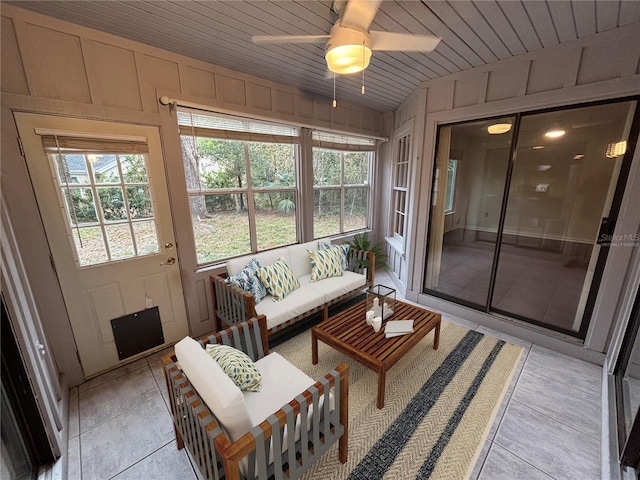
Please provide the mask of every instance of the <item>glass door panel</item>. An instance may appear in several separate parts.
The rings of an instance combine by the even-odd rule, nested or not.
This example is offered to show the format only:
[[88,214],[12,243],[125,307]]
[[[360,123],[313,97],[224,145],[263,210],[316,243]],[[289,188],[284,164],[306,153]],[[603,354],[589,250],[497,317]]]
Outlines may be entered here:
[[501,240],[497,270],[492,297],[491,309],[573,334],[580,332],[601,245],[597,243],[602,218],[608,218],[622,163],[622,155],[615,155],[611,146],[627,139],[636,102],[625,102],[522,116],[520,123]]
[[425,289],[466,304],[476,305],[486,309],[490,289],[491,275],[500,222],[504,191],[507,177],[515,116],[442,127],[439,130],[435,177],[432,204],[432,212]]

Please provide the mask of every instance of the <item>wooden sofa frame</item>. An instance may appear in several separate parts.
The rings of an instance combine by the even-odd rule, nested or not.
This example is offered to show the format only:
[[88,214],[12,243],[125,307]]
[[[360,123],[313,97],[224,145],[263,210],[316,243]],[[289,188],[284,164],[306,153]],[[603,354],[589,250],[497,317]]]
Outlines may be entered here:
[[[349,367],[345,364],[340,365],[282,407],[235,442],[231,442],[226,433],[176,363],[175,351],[162,357],[178,449],[186,446],[204,478],[208,480],[238,480],[297,479],[322,455],[335,443],[339,441],[339,461],[346,464],[348,451],[348,383]],[[215,343],[229,345],[245,352],[255,362],[269,353],[267,340],[266,317],[262,315],[200,340],[200,344]],[[311,418],[310,422],[300,421],[300,437],[298,442],[292,434],[284,438],[285,425],[289,433],[294,431],[298,413],[303,418]],[[273,460],[269,462],[270,446],[274,452],[281,451],[285,441],[287,446],[285,453],[273,456]],[[240,470],[240,462],[246,458],[246,475]],[[330,410],[329,391],[333,394],[334,410]]]
[[[214,315],[216,322],[216,330],[221,331],[224,326],[231,326],[257,316],[255,309],[255,301],[252,294],[232,284],[228,284],[223,280],[227,277],[226,273],[210,275]],[[369,251],[349,249],[349,270],[356,273],[367,274],[367,281],[365,285],[369,288],[374,287],[375,259],[375,254]],[[307,311],[268,330],[269,335],[274,333],[303,319],[321,310],[323,314],[323,320],[328,319],[328,307],[357,294],[363,290],[361,286],[332,300]]]

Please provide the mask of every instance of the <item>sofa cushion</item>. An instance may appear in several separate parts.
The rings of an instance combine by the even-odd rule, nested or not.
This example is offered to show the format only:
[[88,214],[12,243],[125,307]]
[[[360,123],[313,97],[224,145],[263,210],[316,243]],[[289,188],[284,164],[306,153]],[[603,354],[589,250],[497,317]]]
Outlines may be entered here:
[[318,243],[318,247],[320,250],[324,250],[336,247],[342,249],[342,266],[343,270],[348,270],[349,268],[348,255],[350,247],[348,244],[333,245],[327,242],[319,241]]
[[239,389],[249,391],[260,391],[262,379],[260,372],[247,354],[235,348],[228,345],[212,344],[207,344],[205,350],[216,362],[231,379]]
[[311,264],[311,273],[310,282],[316,282],[322,279],[343,275],[342,260],[342,249],[338,247],[322,250],[317,250],[308,252]]
[[269,293],[275,301],[279,301],[285,298],[292,291],[300,287],[298,280],[295,276],[285,258],[281,257],[278,261],[270,265],[265,266],[258,269],[258,276],[266,288]]
[[254,257],[249,262],[249,263],[239,272],[224,279],[227,284],[233,284],[253,295],[255,300],[255,304],[258,304],[267,294],[266,288],[262,283],[257,276],[257,271],[261,266],[261,265],[258,259]]
[[[270,329],[282,323],[323,304],[325,295],[321,291],[317,291],[311,288],[302,289],[298,288],[290,293],[282,301],[276,302],[268,301],[269,296],[265,300],[255,307],[257,315],[266,314],[267,322],[267,327]],[[310,275],[301,278],[307,278],[307,283]]]
[[311,273],[311,265],[308,254],[308,251],[318,250],[318,241],[313,241],[302,244],[298,244],[287,247],[288,256],[288,260],[291,268],[297,278]]
[[257,425],[281,408],[310,386],[316,382],[276,352],[271,352],[270,354],[262,358],[255,363],[263,378],[263,387],[260,392],[253,392],[247,391],[243,393],[249,414],[253,425]]
[[[311,282],[311,275],[304,276],[299,279],[301,286],[301,290],[308,291],[312,291],[316,294],[320,294],[324,295],[324,302],[328,302],[357,288],[365,287],[367,280],[365,276],[349,271],[344,271],[343,276],[328,278],[315,282]],[[261,305],[267,303],[262,301]]]
[[244,267],[252,258],[256,258],[263,265],[268,265],[273,263],[283,256],[289,262],[289,256],[287,247],[286,247],[265,251],[241,257],[229,259],[226,264],[227,274],[233,275],[241,271]]
[[175,353],[180,367],[201,398],[215,416],[230,438],[232,442],[236,441],[249,431],[253,425],[242,392],[212,358],[206,352],[198,342],[188,336],[175,345]]

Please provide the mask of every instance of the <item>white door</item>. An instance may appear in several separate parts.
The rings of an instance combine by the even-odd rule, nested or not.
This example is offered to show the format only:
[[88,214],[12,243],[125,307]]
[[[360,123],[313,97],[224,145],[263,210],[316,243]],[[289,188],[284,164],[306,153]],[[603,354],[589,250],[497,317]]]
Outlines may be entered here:
[[14,113],[32,182],[71,323],[84,373],[89,377],[120,364],[111,323],[112,319],[157,306],[160,314],[164,343],[176,342],[187,334],[188,327],[158,128],[153,127],[22,113]]

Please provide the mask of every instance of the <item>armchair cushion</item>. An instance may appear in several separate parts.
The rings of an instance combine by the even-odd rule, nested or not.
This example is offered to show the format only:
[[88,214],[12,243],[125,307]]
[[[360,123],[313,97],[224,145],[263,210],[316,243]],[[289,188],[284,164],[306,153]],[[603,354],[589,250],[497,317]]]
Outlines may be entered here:
[[256,392],[261,390],[262,376],[259,370],[251,360],[248,355],[241,351],[228,345],[212,344],[206,344],[206,351],[216,362],[240,390],[243,390]]
[[330,249],[312,251],[308,252],[311,263],[311,282],[315,282],[322,279],[343,275],[342,260],[342,249],[338,247],[335,247]]
[[272,352],[256,362],[256,366],[261,372],[263,379],[263,389],[259,392],[253,392],[247,391],[243,393],[246,405],[253,424],[257,425],[316,382],[276,352]]
[[236,441],[250,430],[253,426],[242,392],[212,358],[206,352],[198,342],[188,336],[175,345],[175,354],[181,369],[207,406],[209,407],[229,436],[232,441]]
[[271,295],[274,301],[279,301],[285,298],[287,294],[300,287],[299,281],[294,274],[285,258],[282,257],[274,263],[258,269],[258,276]]

